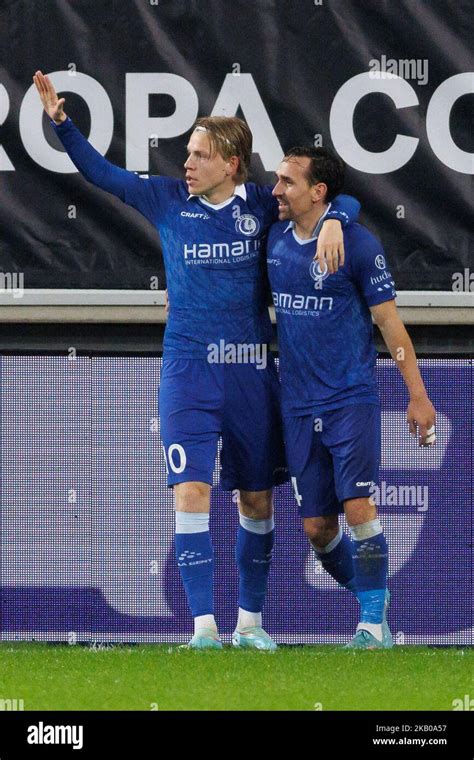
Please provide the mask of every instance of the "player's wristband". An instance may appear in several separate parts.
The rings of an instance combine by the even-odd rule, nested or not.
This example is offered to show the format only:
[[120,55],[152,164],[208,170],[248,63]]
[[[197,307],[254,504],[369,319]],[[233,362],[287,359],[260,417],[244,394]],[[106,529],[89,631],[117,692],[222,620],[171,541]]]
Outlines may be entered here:
[[332,211],[330,210],[326,215],[324,221],[331,220],[336,220],[340,222],[343,227],[348,224],[349,220],[349,215],[343,211],[336,210]]

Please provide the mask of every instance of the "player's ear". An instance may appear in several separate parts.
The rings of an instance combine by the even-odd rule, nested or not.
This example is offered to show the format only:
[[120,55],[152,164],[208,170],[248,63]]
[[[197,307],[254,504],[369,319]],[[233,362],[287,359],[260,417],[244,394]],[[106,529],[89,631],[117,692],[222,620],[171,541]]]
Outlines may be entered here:
[[312,201],[315,203],[320,201],[324,199],[327,193],[327,185],[324,183],[317,183],[312,186]]
[[239,164],[239,158],[236,156],[232,156],[228,159],[227,164],[228,168],[229,166],[229,175],[234,175],[238,172]]

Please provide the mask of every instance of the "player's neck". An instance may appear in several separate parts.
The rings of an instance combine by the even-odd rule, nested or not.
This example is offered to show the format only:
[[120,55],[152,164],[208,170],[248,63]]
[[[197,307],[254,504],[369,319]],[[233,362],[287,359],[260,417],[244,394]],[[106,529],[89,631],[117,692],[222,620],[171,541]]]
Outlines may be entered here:
[[231,179],[213,188],[201,196],[211,204],[219,204],[231,198],[235,193],[236,183]]
[[324,214],[328,208],[328,204],[322,203],[317,203],[310,211],[294,220],[295,224],[295,233],[301,240],[313,238],[315,229],[320,219]]

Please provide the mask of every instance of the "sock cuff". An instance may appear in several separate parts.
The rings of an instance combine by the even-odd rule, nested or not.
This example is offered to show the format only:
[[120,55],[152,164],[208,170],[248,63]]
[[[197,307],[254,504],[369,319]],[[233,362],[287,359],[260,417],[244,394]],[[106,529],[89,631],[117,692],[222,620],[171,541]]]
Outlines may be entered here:
[[335,549],[342,539],[343,535],[343,531],[340,525],[338,532],[334,538],[327,545],[323,547],[316,547],[311,541],[311,544],[317,556],[321,555],[325,555],[329,553],[334,549]]
[[382,533],[383,531],[379,518],[375,518],[375,519],[362,524],[351,526],[350,530],[353,540],[358,541],[366,540]]
[[200,533],[209,531],[209,513],[197,513],[177,511],[175,514],[176,522],[176,534],[187,534]]
[[247,517],[243,515],[239,511],[239,520],[241,527],[250,532],[261,535],[270,533],[274,528],[274,519],[273,514],[271,518],[261,520]]
[[194,617],[195,631],[205,628],[206,629],[215,629],[217,633],[217,627],[214,615],[212,614],[205,614],[199,615]]

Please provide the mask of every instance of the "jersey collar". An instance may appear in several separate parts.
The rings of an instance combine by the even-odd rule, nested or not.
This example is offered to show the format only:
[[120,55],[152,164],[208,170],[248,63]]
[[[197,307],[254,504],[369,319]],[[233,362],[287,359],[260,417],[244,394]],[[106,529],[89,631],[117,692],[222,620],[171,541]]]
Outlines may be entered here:
[[295,239],[302,244],[316,240],[318,236],[325,218],[331,207],[331,203],[329,203],[327,208],[323,215],[320,218],[313,231],[312,236],[308,239],[301,240],[296,234],[295,229],[295,224],[293,220],[290,221],[287,226],[284,230],[284,234],[291,229],[293,233]]
[[203,199],[201,196],[197,195],[190,194],[187,199],[188,201],[194,199],[199,200],[205,205],[211,208],[218,209],[223,207],[229,203],[237,196],[241,198],[242,200],[247,201],[247,193],[246,189],[245,184],[235,185],[234,193],[233,196],[218,204],[213,204]]

